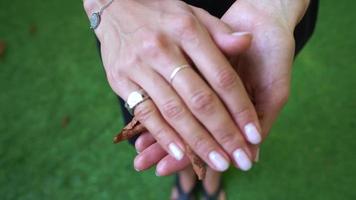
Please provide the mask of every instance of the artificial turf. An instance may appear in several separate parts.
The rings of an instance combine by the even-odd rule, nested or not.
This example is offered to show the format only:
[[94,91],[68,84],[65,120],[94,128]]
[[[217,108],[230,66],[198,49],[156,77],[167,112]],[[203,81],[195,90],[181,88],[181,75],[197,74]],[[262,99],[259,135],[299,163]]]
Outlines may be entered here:
[[[5,53],[0,60],[0,199],[8,200],[17,199],[25,200],[42,199],[168,199],[172,179],[168,177],[156,177],[153,170],[137,173],[131,165],[135,152],[128,144],[112,145],[112,137],[123,125],[117,100],[106,82],[94,41],[93,35],[88,28],[87,19],[83,11],[81,1],[64,0],[60,1],[42,1],[38,0],[26,1],[16,0],[10,1],[0,0],[0,38],[7,46]],[[223,177],[229,199],[238,200],[268,199],[289,200],[311,199],[316,200],[356,200],[356,75],[355,56],[356,44],[355,1],[349,0],[337,2],[330,0],[322,0],[318,24],[314,36],[296,60],[294,67],[290,101],[283,111],[270,136],[262,147],[261,160],[249,173],[242,173],[231,168]]]

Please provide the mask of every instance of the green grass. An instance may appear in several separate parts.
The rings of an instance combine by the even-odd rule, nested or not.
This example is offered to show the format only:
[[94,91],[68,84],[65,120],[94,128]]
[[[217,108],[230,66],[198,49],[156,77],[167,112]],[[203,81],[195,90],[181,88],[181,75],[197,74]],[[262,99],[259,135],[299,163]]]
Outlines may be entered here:
[[[116,99],[106,82],[96,49],[92,33],[87,27],[87,20],[82,8],[81,1],[26,1],[0,1],[0,40],[5,41],[7,45],[6,55],[0,59],[0,197],[5,200],[16,199],[26,200],[39,199],[167,199],[170,191],[171,177],[157,178],[152,170],[140,174],[133,170],[132,161],[135,151],[128,145],[113,145],[111,140],[113,136],[123,125]],[[356,28],[354,20],[356,15],[353,9],[356,3],[350,0],[341,2],[322,0],[319,22],[315,35],[296,61],[294,68],[291,98],[262,149],[260,162],[248,174],[232,170],[225,174],[225,186],[230,199],[246,200],[259,199],[284,199],[293,200],[308,199],[319,200],[334,199],[351,200],[356,199],[355,187],[356,183],[356,89],[355,43]],[[37,28],[36,34],[29,34],[29,28],[33,23]],[[69,118],[68,126],[61,126],[64,118]]]

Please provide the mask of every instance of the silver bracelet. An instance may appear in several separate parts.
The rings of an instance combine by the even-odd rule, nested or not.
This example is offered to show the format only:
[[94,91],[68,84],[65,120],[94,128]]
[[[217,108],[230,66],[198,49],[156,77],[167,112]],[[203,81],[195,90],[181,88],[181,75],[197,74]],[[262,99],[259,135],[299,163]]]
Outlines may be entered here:
[[101,16],[103,12],[114,0],[111,0],[106,4],[97,12],[92,13],[91,17],[90,18],[90,28],[94,30],[99,26],[101,20]]

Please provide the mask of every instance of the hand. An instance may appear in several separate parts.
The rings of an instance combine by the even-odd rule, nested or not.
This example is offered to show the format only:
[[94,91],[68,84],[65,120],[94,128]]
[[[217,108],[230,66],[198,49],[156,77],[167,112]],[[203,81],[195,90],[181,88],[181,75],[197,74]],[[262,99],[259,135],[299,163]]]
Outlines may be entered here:
[[[224,22],[232,27],[234,31],[249,31],[253,33],[253,43],[250,49],[244,54],[238,57],[233,51],[229,51],[224,42],[217,42],[218,46],[230,56],[232,64],[244,83],[259,115],[261,121],[263,137],[265,138],[280,111],[288,99],[291,74],[291,68],[294,55],[294,45],[293,30],[298,21],[298,16],[301,17],[306,9],[306,4],[295,9],[294,16],[284,16],[285,10],[275,7],[271,7],[273,10],[266,9],[265,5],[261,5],[261,1],[253,3],[251,1],[238,1],[228,10],[222,18]],[[136,148],[140,153],[135,160],[135,165],[143,166],[147,168],[157,163],[157,174],[166,175],[182,169],[190,163],[187,159],[177,162],[164,154],[160,154],[160,148],[150,136],[149,134],[143,134],[137,141]],[[153,162],[143,162],[147,156],[150,156]],[[258,146],[254,146],[253,154],[258,150]],[[157,152],[156,156],[151,152]]]
[[[240,79],[226,58],[212,40],[210,36],[219,32],[213,29],[207,30],[200,20],[201,11],[180,1],[173,0],[169,1],[165,0],[147,1],[122,0],[115,1],[103,12],[101,24],[95,32],[101,43],[102,57],[108,80],[113,90],[123,99],[127,99],[129,93],[141,88],[147,92],[152,100],[145,101],[137,106],[135,110],[135,116],[150,132],[164,150],[177,160],[182,160],[184,146],[182,140],[186,141],[199,156],[212,168],[218,171],[223,171],[227,169],[231,158],[233,157],[235,166],[245,170],[251,167],[251,154],[243,134],[252,143],[256,144],[260,142],[259,123],[255,110]],[[251,37],[247,34],[232,34],[231,29],[224,32],[220,31],[221,38],[226,42],[237,44],[232,50],[240,52],[248,47]],[[168,85],[170,75],[176,66],[192,62],[198,72],[188,69],[181,71],[175,78],[172,85]],[[88,0],[84,3],[88,15],[98,8],[92,1]]]

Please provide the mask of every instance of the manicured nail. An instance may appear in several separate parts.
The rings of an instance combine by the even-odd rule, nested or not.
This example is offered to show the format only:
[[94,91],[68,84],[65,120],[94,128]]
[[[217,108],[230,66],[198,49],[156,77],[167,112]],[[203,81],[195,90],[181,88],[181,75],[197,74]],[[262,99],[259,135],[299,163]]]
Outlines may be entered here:
[[253,123],[248,123],[250,124],[247,124],[244,128],[245,133],[248,141],[252,144],[259,144],[261,141],[261,135],[258,131],[256,127]]
[[170,143],[168,146],[169,150],[171,154],[175,159],[179,161],[180,160],[182,159],[184,155],[182,150],[174,143]]
[[249,158],[245,152],[241,149],[238,149],[233,152],[233,156],[235,161],[238,165],[240,169],[244,171],[248,171],[252,166],[252,164]]
[[134,169],[138,172],[139,172],[141,171],[134,166]]
[[260,148],[258,148],[256,152],[256,154],[254,162],[257,162],[255,163],[259,162],[260,154]]
[[249,32],[234,32],[230,35],[236,36],[240,36],[251,35],[251,33]]
[[164,175],[164,171],[167,167],[167,161],[163,160],[164,161],[161,161],[157,164],[155,172],[156,176],[162,176],[163,173]]
[[215,165],[216,169],[220,171],[224,171],[228,169],[229,165],[228,161],[221,155],[217,152],[215,151],[213,151],[209,153],[209,158],[211,162]]

